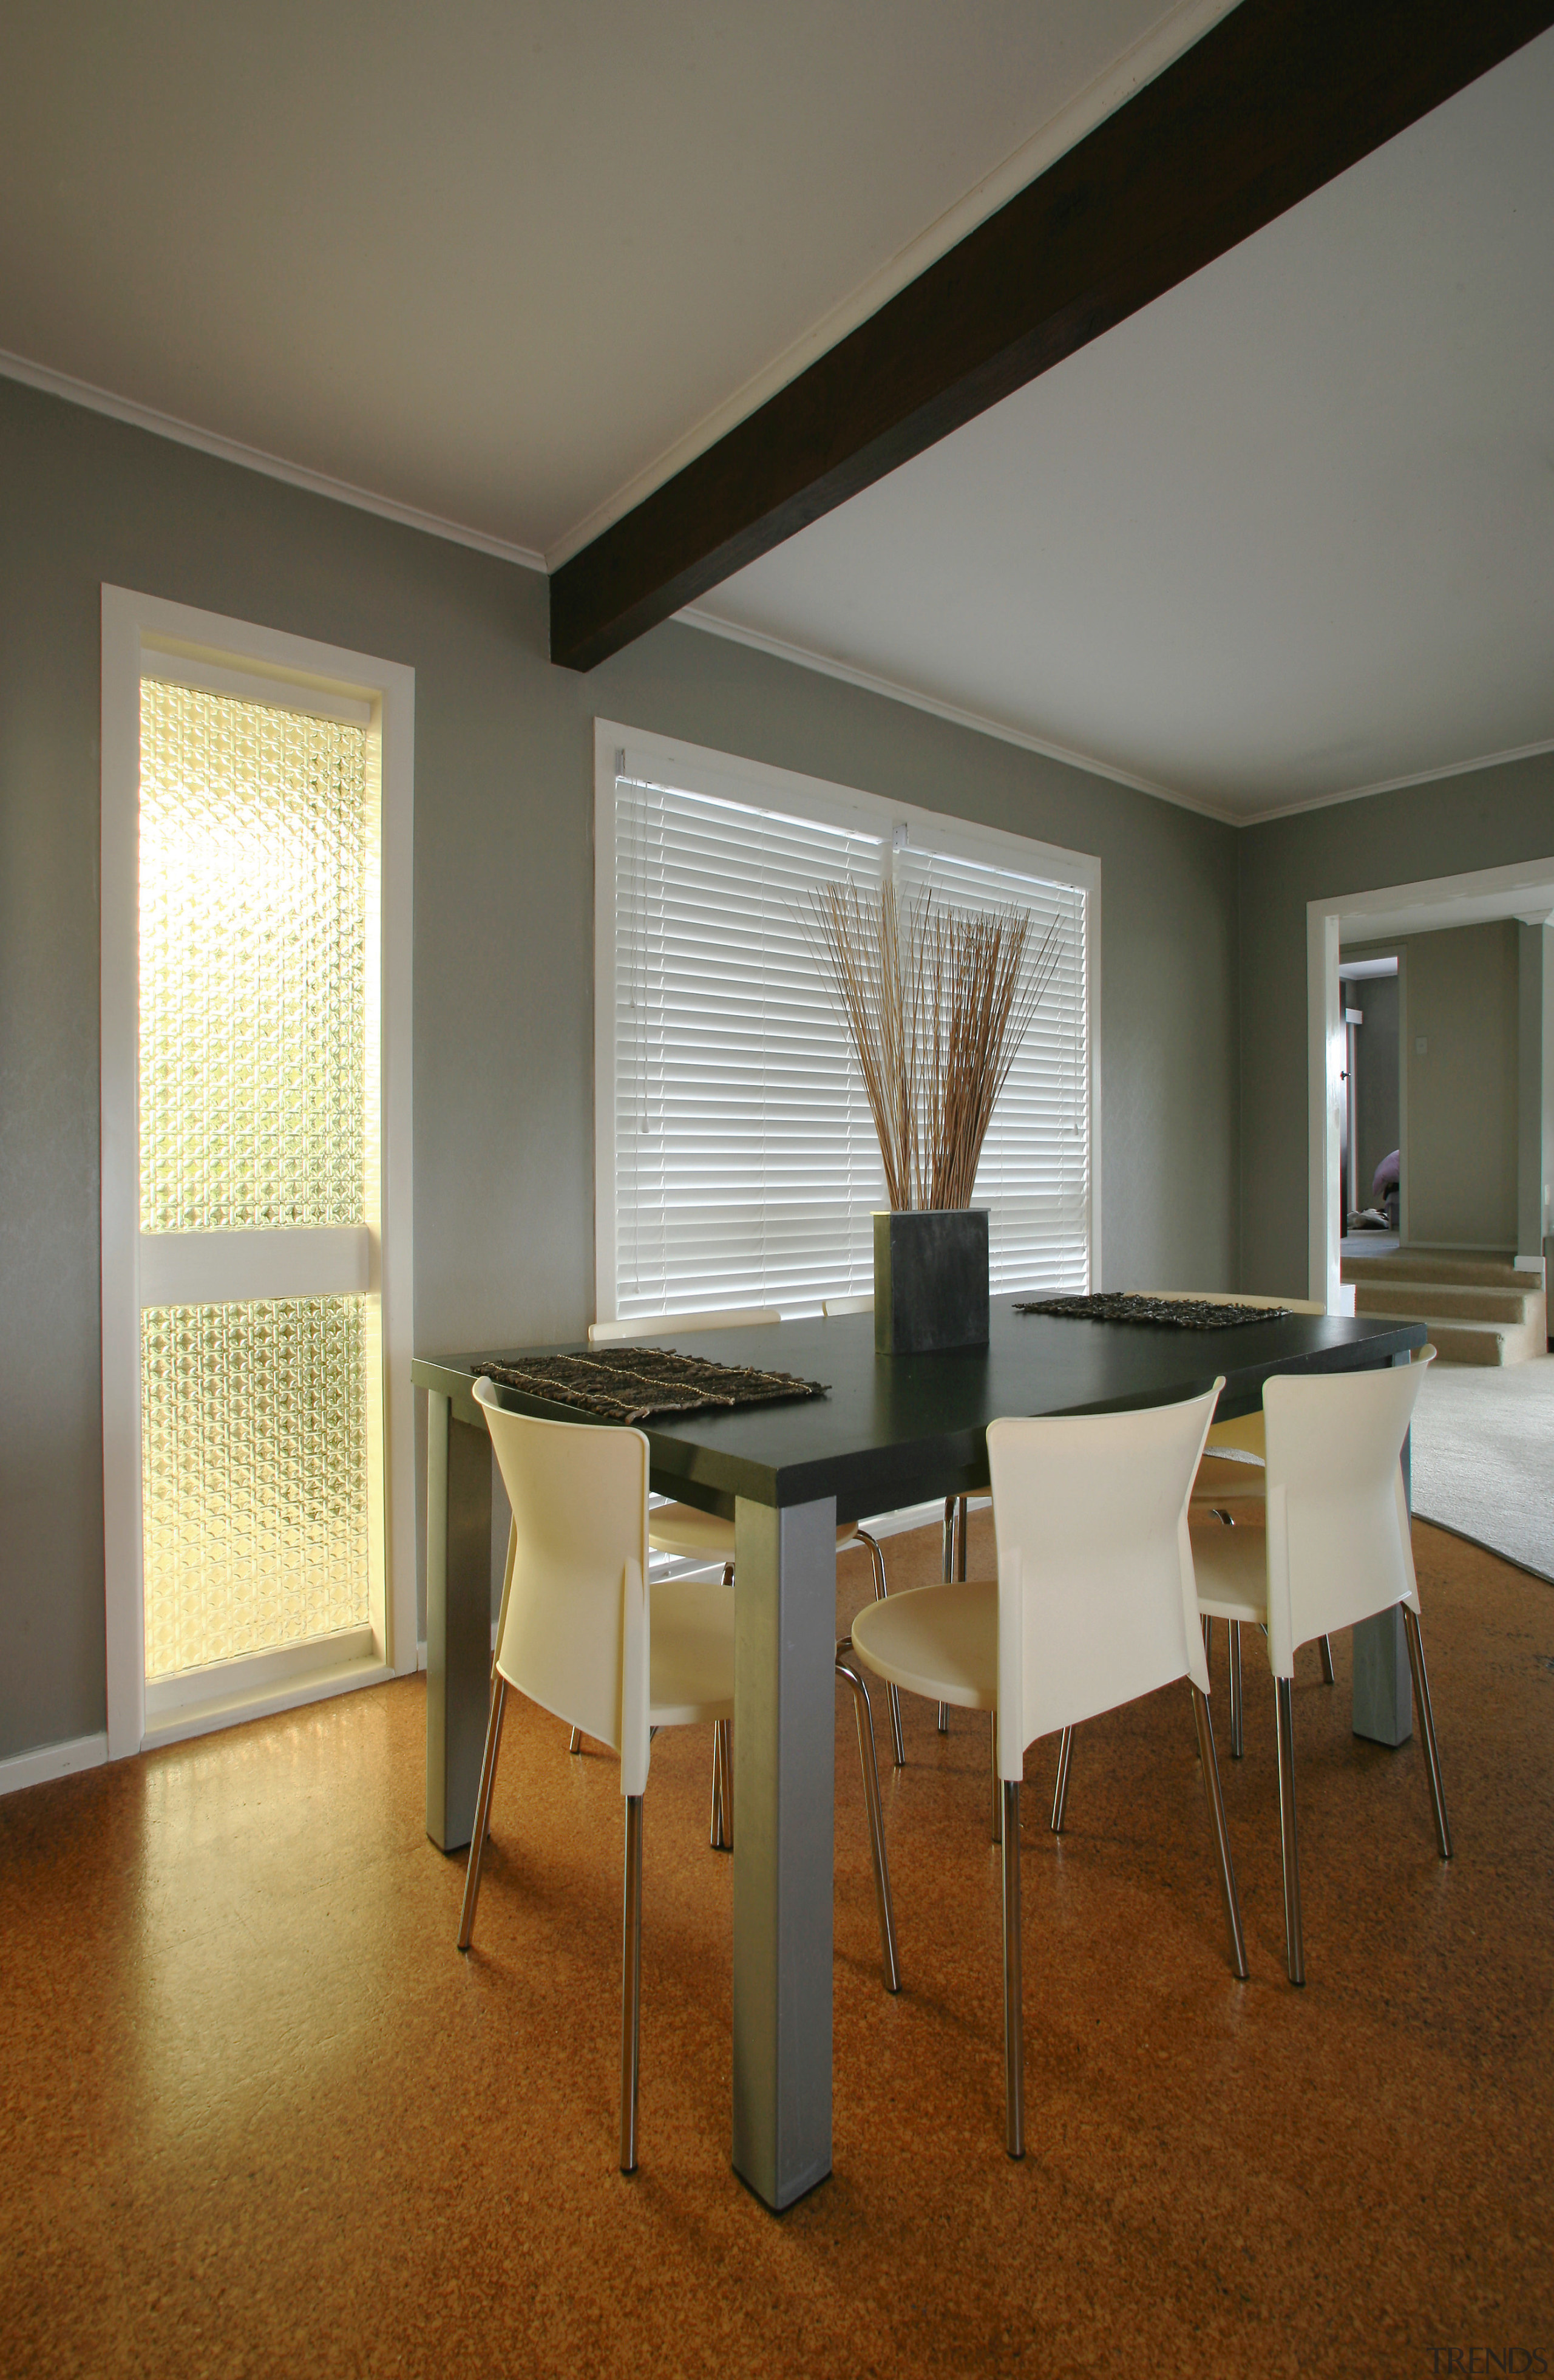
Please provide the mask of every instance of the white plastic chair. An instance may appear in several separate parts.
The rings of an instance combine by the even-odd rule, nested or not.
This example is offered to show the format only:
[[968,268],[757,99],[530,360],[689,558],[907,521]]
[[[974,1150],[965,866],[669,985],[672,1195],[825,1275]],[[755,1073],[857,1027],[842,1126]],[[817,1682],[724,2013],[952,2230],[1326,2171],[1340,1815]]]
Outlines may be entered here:
[[1419,1607],[1400,1456],[1431,1348],[1408,1366],[1353,1373],[1271,1377],[1263,1389],[1267,1454],[1267,1523],[1260,1531],[1193,1526],[1200,1613],[1265,1629],[1276,1694],[1281,1837],[1288,1968],[1293,1985],[1305,1980],[1293,1772],[1293,1682],[1295,1652],[1301,1645],[1401,1605],[1421,1727],[1439,1848],[1443,1861],[1452,1856],[1419,1621]]
[[[1206,1522],[1211,1515],[1228,1525],[1262,1525],[1264,1519],[1265,1475],[1263,1415],[1258,1412],[1213,1422],[1194,1484],[1190,1519]],[[1147,1294],[1202,1303],[1232,1303],[1310,1316],[1322,1316],[1327,1310],[1320,1302],[1236,1291],[1196,1292],[1173,1290]],[[1229,1630],[1230,1751],[1232,1760],[1244,1755],[1241,1632],[1233,1623]],[[1317,1642],[1325,1683],[1335,1681],[1330,1645],[1325,1634]],[[1208,1642],[1212,1658],[1212,1622],[1208,1622]]]
[[[1073,1727],[1178,1678],[1189,1680],[1234,1973],[1245,1979],[1245,1954],[1208,1709],[1209,1681],[1198,1616],[1187,1519],[1188,1494],[1220,1385],[1185,1403],[1109,1415],[995,1420],[987,1431],[998,1556],[998,1578],[908,1590],[863,1609],[851,1634],[857,1658],[879,1675],[928,1697],[996,1713],[996,1758],[1002,1802],[1006,2142],[1011,2157],[1025,2152],[1020,1912],[1020,1789],[1026,1748],[1038,1737]],[[882,1840],[876,1860],[889,1888]]]
[[468,1949],[474,1925],[507,1691],[516,1689],[618,1754],[625,1817],[620,2146],[623,2173],[637,2166],[643,1800],[652,1733],[660,1727],[729,1720],[734,1698],[734,1599],[716,1583],[685,1580],[648,1585],[648,1440],[641,1432],[616,1425],[550,1422],[505,1410],[494,1384],[481,1378],[476,1384],[514,1515],[493,1665],[492,1693],[458,1937],[459,1950]]
[[[685,1504],[671,1502],[649,1508],[649,1540],[651,1549],[676,1558],[723,1565],[725,1587],[733,1585],[733,1523]],[[618,1344],[674,1334],[778,1324],[782,1317],[776,1307],[750,1306],[701,1312],[660,1313],[625,1320],[590,1323],[588,1333],[590,1345]],[[714,1728],[713,1774],[710,1840],[714,1850],[730,1851],[733,1846],[733,1772],[731,1734],[727,1721]],[[574,1728],[568,1748],[575,1755],[582,1751],[582,1731]]]

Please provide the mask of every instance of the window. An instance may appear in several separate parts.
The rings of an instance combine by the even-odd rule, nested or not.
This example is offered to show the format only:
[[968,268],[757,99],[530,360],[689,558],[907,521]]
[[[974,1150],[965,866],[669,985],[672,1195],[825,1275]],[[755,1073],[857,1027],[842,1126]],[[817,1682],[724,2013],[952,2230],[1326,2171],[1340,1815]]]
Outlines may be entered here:
[[113,589],[103,589],[103,1386],[110,1754],[114,1755],[415,1667],[412,1408],[402,1377],[409,1311],[408,878],[412,680],[408,671]]
[[1009,1078],[982,1152],[976,1199],[989,1208],[992,1285],[999,1289],[1087,1289],[1095,1267],[1095,957],[1100,871],[1095,860],[875,797],[598,723],[596,751],[596,1036],[597,1311],[601,1319],[759,1301],[794,1312],[872,1287],[872,1211],[885,1201],[877,1142],[861,1084],[804,929],[809,890],[828,880],[884,881],[965,907],[1017,905],[1031,916],[1038,941],[1056,923],[1060,955],[1050,988]]

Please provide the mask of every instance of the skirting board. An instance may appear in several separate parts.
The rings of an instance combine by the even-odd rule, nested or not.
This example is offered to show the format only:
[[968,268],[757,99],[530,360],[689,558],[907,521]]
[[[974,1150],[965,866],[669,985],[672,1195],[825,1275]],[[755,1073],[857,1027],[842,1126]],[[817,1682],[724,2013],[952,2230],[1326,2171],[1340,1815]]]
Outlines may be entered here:
[[103,1765],[107,1758],[107,1738],[104,1732],[65,1741],[0,1760],[0,1796],[48,1780]]

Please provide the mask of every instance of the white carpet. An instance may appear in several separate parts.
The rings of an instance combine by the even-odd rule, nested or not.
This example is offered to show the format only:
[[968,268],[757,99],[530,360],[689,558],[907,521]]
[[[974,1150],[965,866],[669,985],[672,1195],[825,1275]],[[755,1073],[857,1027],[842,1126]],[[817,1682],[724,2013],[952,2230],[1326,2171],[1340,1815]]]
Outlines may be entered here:
[[1504,1367],[1435,1364],[1428,1367],[1415,1409],[1412,1446],[1413,1510],[1420,1517],[1439,1523],[1554,1582],[1554,1355]]

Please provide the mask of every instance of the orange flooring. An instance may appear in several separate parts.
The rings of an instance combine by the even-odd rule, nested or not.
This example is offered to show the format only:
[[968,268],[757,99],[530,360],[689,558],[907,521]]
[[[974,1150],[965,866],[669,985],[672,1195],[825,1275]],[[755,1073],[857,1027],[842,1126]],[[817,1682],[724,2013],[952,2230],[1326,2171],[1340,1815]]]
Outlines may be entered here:
[[[0,1808],[0,2372],[11,2375],[1027,2373],[1424,2374],[1554,2366],[1550,1844],[1554,1844],[1554,1589],[1422,1524],[1415,1538],[1456,1861],[1438,1863],[1418,1743],[1391,1755],[1352,1738],[1345,1642],[1332,1690],[1305,1654],[1295,1700],[1309,1985],[1284,1979],[1271,1685],[1248,1661],[1248,1757],[1229,1761],[1220,1633],[1215,1717],[1253,1974],[1230,1976],[1184,1686],[1082,1730],[1061,1848],[1046,1828],[1053,1746],[1034,1751],[1024,1815],[1028,2159],[1002,2155],[998,1860],[988,1841],[985,1724],[957,1713],[947,1740],[909,1703],[907,1769],[882,1771],[905,1991],[883,1996],[849,1700],[839,1692],[834,2176],[781,2220],[754,2203],[728,2169],[731,1863],[706,1849],[710,1732],[660,1736],[647,1804],[640,2174],[615,2171],[621,1810],[614,1765],[520,1703],[511,1706],[475,1955],[453,1949],[462,1876],[422,1834],[422,1684],[407,1680],[9,1797]],[[887,1546],[897,1585],[932,1574],[928,1536]],[[844,1610],[867,1587],[854,1556],[842,1572]]]

